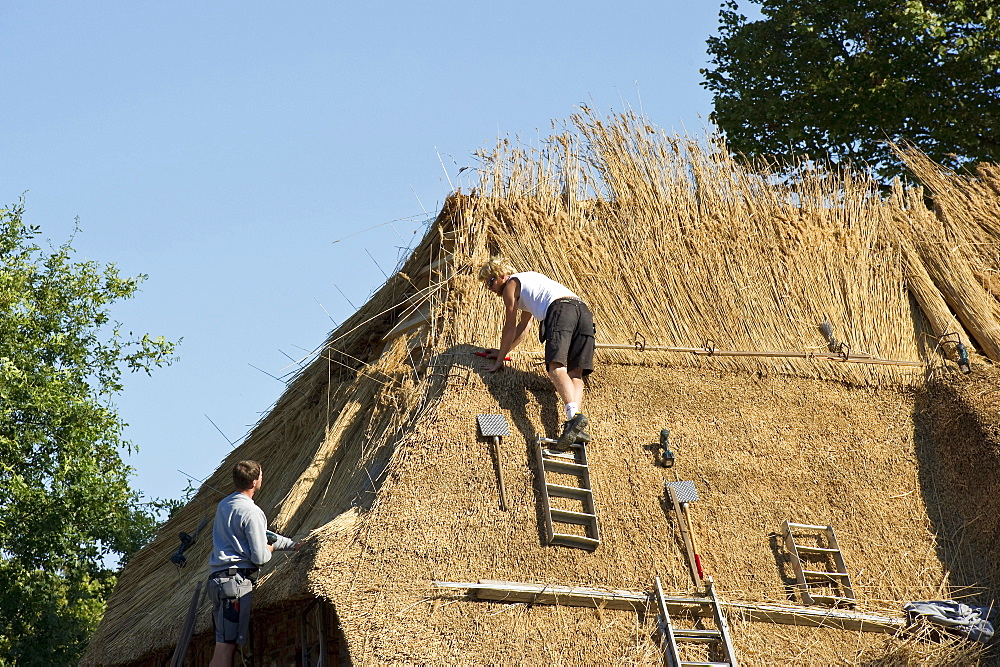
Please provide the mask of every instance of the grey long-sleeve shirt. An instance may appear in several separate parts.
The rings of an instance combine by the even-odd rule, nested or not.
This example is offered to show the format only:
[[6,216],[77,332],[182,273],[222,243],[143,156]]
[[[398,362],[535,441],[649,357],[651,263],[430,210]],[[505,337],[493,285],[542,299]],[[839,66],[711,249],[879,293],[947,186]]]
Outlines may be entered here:
[[[213,548],[210,558],[210,573],[233,566],[254,569],[270,560],[271,552],[267,547],[267,520],[263,511],[253,502],[252,498],[241,492],[236,492],[221,500],[217,509],[213,526]],[[291,549],[295,544],[293,540],[279,535],[274,545],[276,550]]]

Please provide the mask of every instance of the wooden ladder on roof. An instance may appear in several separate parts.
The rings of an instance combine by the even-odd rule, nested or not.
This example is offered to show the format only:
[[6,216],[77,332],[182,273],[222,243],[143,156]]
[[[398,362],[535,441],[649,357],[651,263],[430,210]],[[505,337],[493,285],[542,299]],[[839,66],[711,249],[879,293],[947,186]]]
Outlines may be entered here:
[[[666,598],[662,590],[660,580],[656,576],[655,583],[661,633],[664,639],[664,654],[666,667],[738,667],[738,663],[725,618],[715,594],[712,578],[708,577],[704,579],[707,597],[702,598],[688,598],[670,597],[670,604],[694,607],[710,607],[716,625],[715,629],[692,628],[688,629],[676,628],[671,621]],[[723,661],[699,660],[681,660],[679,643],[691,644],[695,643],[713,645],[722,656]]]
[[[791,562],[797,581],[796,587],[800,593],[804,604],[809,605],[820,603],[836,606],[852,606],[857,603],[844,558],[838,544],[834,527],[795,523],[786,520],[783,524],[783,532],[786,548],[791,555]],[[812,538],[819,545],[808,545],[796,540],[795,532],[800,534],[799,540]],[[832,559],[834,570],[826,567]]]
[[[545,509],[547,544],[594,550],[600,545],[600,537],[585,443],[575,443],[566,453],[547,448],[558,441],[538,436],[536,447],[538,468],[541,478],[542,496]],[[575,485],[553,483],[547,478],[551,473],[571,477],[577,481]],[[583,527],[573,532],[555,532],[558,524],[573,525]],[[571,505],[577,508],[572,510],[561,507],[553,507],[553,499],[565,499],[558,502],[562,505]]]

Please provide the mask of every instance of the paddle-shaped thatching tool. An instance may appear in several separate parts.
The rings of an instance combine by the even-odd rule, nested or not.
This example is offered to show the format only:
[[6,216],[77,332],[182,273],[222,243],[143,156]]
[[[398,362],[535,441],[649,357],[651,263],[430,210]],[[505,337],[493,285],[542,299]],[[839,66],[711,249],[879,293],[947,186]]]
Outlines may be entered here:
[[688,504],[699,499],[694,483],[690,481],[666,482],[666,491],[673,504],[678,517],[678,522],[687,552],[688,562],[695,585],[700,588],[703,584],[704,576],[700,557],[695,548],[693,534],[693,529],[688,511]]
[[494,458],[497,477],[501,509],[507,512],[508,506],[502,466],[500,455],[500,449],[501,437],[511,434],[504,415],[480,414],[477,419],[480,435],[485,438],[492,438],[494,446]]

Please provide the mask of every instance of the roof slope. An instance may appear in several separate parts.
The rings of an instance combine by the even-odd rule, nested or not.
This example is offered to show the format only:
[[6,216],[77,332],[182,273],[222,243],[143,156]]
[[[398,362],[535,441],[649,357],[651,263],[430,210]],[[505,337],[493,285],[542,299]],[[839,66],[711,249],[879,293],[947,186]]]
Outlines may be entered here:
[[[954,564],[972,557],[965,546],[941,547],[933,474],[927,474],[917,391],[956,347],[939,341],[946,333],[998,361],[1000,306],[992,290],[1000,244],[1000,181],[984,171],[977,180],[946,173],[911,151],[907,158],[935,194],[936,213],[926,211],[921,191],[897,186],[887,198],[856,173],[807,170],[792,183],[733,163],[719,148],[661,134],[633,115],[600,120],[586,114],[573,118],[574,128],[534,151],[501,144],[482,157],[480,190],[450,197],[432,227],[404,265],[350,320],[336,330],[249,437],[123,572],[84,664],[125,663],[175,638],[210,546],[204,537],[186,553],[192,566],[179,571],[168,562],[177,535],[212,514],[236,459],[262,460],[269,479],[257,500],[279,532],[309,537],[311,548],[278,559],[262,579],[255,606],[313,594],[334,601],[353,657],[360,662],[513,662],[521,654],[557,664],[607,659],[640,663],[657,660],[649,623],[619,613],[509,606],[445,599],[431,589],[432,579],[503,579],[645,589],[658,573],[677,591],[685,588],[680,552],[663,502],[662,476],[647,450],[661,427],[670,427],[678,440],[680,478],[694,479],[706,501],[695,505],[697,538],[725,597],[758,600],[786,599],[779,555],[769,537],[783,518],[835,523],[850,560],[870,575],[857,577],[866,599],[875,606],[938,594],[950,583],[998,589],[995,570],[956,578]],[[543,546],[530,462],[533,435],[557,427],[554,393],[537,363],[539,347],[529,345],[506,372],[484,377],[470,350],[495,342],[501,321],[496,299],[477,285],[473,270],[491,254],[506,254],[517,266],[542,271],[573,288],[593,306],[600,343],[631,343],[638,331],[651,346],[830,354],[831,342],[817,326],[827,320],[843,354],[916,362],[923,366],[834,361],[817,358],[719,356],[604,348],[587,399],[595,439],[591,452],[604,543],[594,554]],[[504,413],[518,431],[504,445],[504,467],[514,507],[508,514],[496,509],[491,462],[475,435],[475,414]],[[765,662],[806,637],[753,624],[741,631],[741,649]],[[849,661],[879,650],[871,641],[826,633],[807,639]],[[210,627],[204,608],[197,629]]]
[[[412,434],[376,506],[350,539],[324,541],[317,558],[314,591],[335,603],[352,655],[359,664],[598,664],[659,664],[654,618],[628,612],[471,601],[461,592],[435,589],[433,581],[472,582],[486,579],[644,591],[658,574],[669,592],[691,591],[676,523],[664,497],[663,480],[693,479],[701,499],[692,505],[695,535],[705,566],[725,600],[789,604],[791,570],[777,532],[783,520],[835,525],[863,611],[899,617],[903,601],[938,597],[943,589],[976,584],[995,596],[1000,578],[991,553],[950,542],[954,521],[940,524],[935,510],[962,501],[942,486],[943,499],[931,494],[943,478],[921,472],[934,445],[915,434],[913,417],[919,394],[901,390],[851,387],[838,383],[724,371],[604,364],[586,398],[595,443],[588,449],[603,544],[594,552],[544,546],[532,446],[534,433],[554,432],[558,421],[554,395],[526,362],[502,377],[456,385]],[[788,664],[806,645],[819,664],[852,663],[897,649],[884,636],[733,621],[731,628],[743,663]],[[511,418],[512,435],[503,442],[502,455],[510,512],[499,511],[490,449],[475,438],[474,414],[499,412]],[[671,473],[655,466],[653,446],[660,427],[669,427],[678,459]],[[968,567],[978,561],[986,571],[976,580]]]

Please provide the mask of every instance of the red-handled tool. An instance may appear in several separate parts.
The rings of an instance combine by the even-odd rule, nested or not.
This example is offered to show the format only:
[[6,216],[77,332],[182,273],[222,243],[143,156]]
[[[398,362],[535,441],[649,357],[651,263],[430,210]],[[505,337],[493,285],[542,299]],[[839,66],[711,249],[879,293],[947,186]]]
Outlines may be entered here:
[[[490,358],[488,352],[481,351],[473,353],[475,354],[475,355],[486,358]],[[504,361],[512,361],[512,359],[508,356],[504,358]]]

